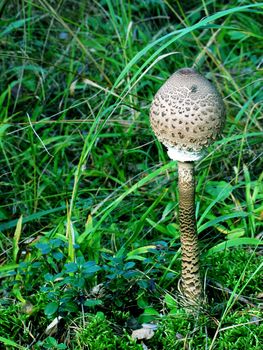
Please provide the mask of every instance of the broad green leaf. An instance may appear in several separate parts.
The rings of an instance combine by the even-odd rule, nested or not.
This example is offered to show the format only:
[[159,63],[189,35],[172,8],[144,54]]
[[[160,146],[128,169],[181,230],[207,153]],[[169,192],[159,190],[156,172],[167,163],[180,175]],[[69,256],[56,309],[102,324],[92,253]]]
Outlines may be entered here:
[[146,323],[156,320],[156,318],[159,318],[160,316],[159,312],[152,307],[151,307],[144,309],[143,315],[142,313],[139,317],[139,322],[142,323]]
[[50,316],[54,314],[58,309],[59,305],[57,302],[51,302],[47,304],[44,310],[45,315]]
[[166,293],[164,299],[164,300],[166,304],[169,309],[174,309],[178,307],[178,303],[175,298],[170,295],[171,294]]
[[144,311],[144,314],[147,315],[153,315],[158,316],[160,315],[159,312],[152,307],[148,307],[150,308],[146,308]]
[[87,262],[83,265],[83,269],[85,273],[90,274],[94,274],[99,271],[100,271],[101,268],[93,261],[89,261]]
[[102,301],[103,300],[95,299],[87,299],[84,303],[85,306],[90,307],[95,307],[103,304]]
[[133,262],[128,262],[124,265],[123,269],[126,270],[133,268],[135,265],[135,263]]
[[78,265],[76,263],[72,262],[71,262],[69,263],[68,263],[64,265],[67,273],[73,273],[78,271]]
[[137,303],[138,307],[142,309],[146,309],[144,308],[148,307],[149,304],[147,300],[145,300],[142,296],[138,298]]

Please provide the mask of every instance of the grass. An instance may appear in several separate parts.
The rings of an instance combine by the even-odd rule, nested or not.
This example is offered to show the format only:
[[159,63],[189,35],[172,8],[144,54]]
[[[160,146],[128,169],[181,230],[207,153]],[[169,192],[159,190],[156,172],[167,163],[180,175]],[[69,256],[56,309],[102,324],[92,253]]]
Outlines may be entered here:
[[[156,323],[158,327],[153,338],[142,341],[150,349],[259,349],[262,342],[262,233],[262,76],[262,32],[261,27],[262,3],[254,1],[232,1],[231,5],[214,1],[169,2],[165,1],[58,1],[3,1],[0,7],[1,18],[0,125],[1,170],[0,243],[0,344],[7,349],[143,349],[143,343],[131,338],[132,331],[146,322]],[[197,164],[197,213],[203,274],[209,302],[207,308],[195,318],[181,308],[177,298],[177,284],[180,277],[180,246],[177,213],[178,196],[176,163],[168,160],[165,150],[154,137],[149,125],[149,107],[154,94],[172,72],[186,66],[196,68],[216,85],[224,99],[227,109],[227,120],[222,139],[209,149],[207,156]]]

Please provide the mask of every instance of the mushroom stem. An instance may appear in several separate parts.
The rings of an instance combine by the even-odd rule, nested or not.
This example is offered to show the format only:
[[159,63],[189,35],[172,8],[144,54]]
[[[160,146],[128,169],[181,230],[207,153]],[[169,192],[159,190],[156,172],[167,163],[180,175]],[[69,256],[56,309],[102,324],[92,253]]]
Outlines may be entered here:
[[195,213],[195,189],[194,166],[194,162],[182,162],[178,161],[178,177],[179,199],[179,222],[181,234],[180,238],[181,240],[182,268],[182,276],[181,280],[182,292],[186,299],[187,303],[194,304],[199,304],[202,300],[202,285],[199,268],[199,252],[197,231]]

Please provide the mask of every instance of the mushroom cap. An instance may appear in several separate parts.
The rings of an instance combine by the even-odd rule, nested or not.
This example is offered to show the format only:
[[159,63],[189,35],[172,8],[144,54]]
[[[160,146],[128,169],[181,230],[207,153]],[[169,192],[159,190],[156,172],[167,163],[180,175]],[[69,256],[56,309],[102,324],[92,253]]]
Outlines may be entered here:
[[172,159],[182,161],[194,161],[202,158],[205,153],[205,149],[218,138],[223,128],[225,121],[225,110],[223,100],[215,88],[209,81],[194,70],[189,68],[184,68],[175,72],[164,84],[157,92],[151,105],[150,118],[152,128],[159,141],[163,143],[168,149],[168,154]]

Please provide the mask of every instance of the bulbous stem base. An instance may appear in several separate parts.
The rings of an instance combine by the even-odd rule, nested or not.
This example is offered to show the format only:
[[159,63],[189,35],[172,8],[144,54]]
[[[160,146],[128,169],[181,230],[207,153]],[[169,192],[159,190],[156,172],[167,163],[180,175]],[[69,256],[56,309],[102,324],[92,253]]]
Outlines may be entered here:
[[195,189],[194,166],[194,162],[178,162],[178,177],[179,199],[179,222],[181,234],[180,238],[181,240],[182,268],[182,275],[181,282],[182,292],[188,304],[198,304],[202,303],[203,299],[202,285],[199,267],[199,255],[198,240],[195,213]]

